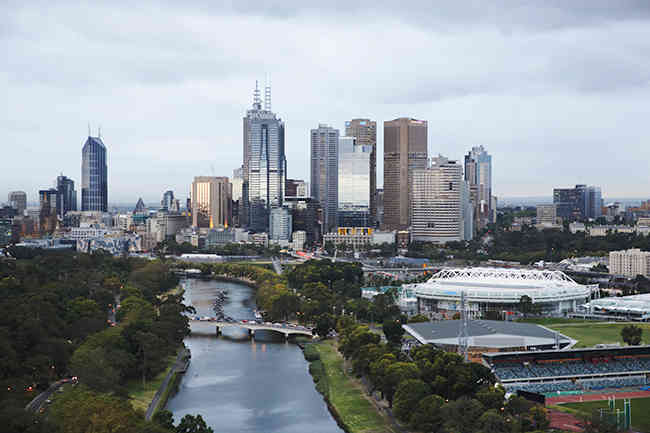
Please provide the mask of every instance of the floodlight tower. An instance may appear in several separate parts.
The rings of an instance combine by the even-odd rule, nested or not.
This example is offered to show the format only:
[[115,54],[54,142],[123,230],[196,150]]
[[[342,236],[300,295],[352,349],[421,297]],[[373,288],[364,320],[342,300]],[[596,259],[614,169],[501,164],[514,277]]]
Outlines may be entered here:
[[468,358],[469,338],[468,331],[469,319],[467,303],[465,291],[461,291],[460,308],[460,326],[458,340],[458,352],[463,358],[465,362],[468,362]]

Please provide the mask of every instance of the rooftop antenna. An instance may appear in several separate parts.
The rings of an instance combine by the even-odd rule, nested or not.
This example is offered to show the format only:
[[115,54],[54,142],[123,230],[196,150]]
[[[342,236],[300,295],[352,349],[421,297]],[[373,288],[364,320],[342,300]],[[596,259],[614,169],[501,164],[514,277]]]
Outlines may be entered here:
[[271,111],[271,87],[269,75],[267,72],[266,79],[265,91],[264,104],[264,109],[267,111]]
[[258,82],[256,79],[255,85],[254,96],[254,100],[253,107],[259,109],[261,108],[261,102],[260,91],[258,86]]
[[91,134],[91,129],[89,121],[88,123],[88,135],[90,138]]
[[98,138],[102,139],[101,138],[101,126],[99,126],[98,129]]

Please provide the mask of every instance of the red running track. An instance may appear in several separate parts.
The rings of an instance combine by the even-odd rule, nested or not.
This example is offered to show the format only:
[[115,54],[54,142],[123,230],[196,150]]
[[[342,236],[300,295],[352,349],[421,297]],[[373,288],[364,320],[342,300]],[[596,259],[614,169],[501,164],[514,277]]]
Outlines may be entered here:
[[606,400],[611,396],[615,396],[616,399],[631,398],[637,398],[650,397],[650,391],[631,391],[627,392],[614,392],[593,394],[571,395],[566,395],[554,397],[546,397],[546,404],[549,405],[564,403],[586,402],[591,401]]

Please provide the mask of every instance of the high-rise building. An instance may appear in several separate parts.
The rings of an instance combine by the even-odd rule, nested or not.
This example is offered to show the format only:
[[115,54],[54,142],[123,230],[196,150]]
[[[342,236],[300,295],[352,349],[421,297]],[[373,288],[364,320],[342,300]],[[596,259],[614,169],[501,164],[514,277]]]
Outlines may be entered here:
[[359,144],[355,137],[339,137],[338,164],[338,208],[337,223],[339,227],[364,227],[373,226],[370,214],[370,201],[371,155],[374,150],[372,146]]
[[488,223],[494,223],[492,203],[492,164],[491,156],[486,151],[483,146],[474,146],[464,159],[465,171],[465,179],[469,184],[471,199],[474,209],[475,226],[478,229],[486,227]]
[[25,191],[14,191],[9,193],[8,200],[10,206],[17,210],[18,215],[22,216],[27,207],[27,197]]
[[650,277],[650,252],[642,251],[638,248],[619,251],[611,251],[609,254],[609,270],[610,274],[627,276],[629,278],[634,278],[638,275],[642,275],[646,277]]
[[405,118],[399,118],[394,120],[384,122],[384,208],[383,225],[390,230],[398,230],[408,228],[410,224],[410,202],[413,171],[426,168],[428,155],[427,138],[427,121]]
[[227,177],[196,176],[192,184],[191,196],[192,200],[192,226],[202,228],[228,227],[232,225],[231,221],[232,189]]
[[89,135],[82,149],[82,191],[81,200],[82,202],[81,211],[94,211],[107,212],[108,208],[108,197],[107,166],[106,148],[100,136],[94,137]]
[[256,84],[252,107],[243,119],[243,182],[242,189],[243,205],[240,212],[242,225],[259,232],[268,232],[269,212],[272,207],[282,206],[285,194],[286,172],[285,142],[284,123],[271,110],[271,90],[269,85],[265,89],[264,108],[261,101],[260,92]]
[[57,223],[57,211],[58,193],[57,189],[52,188],[39,191],[39,199],[40,203],[39,216],[39,223],[41,234],[51,234],[56,229]]
[[451,241],[458,241],[471,240],[473,236],[472,206],[470,200],[468,184],[464,179],[462,165],[441,156],[432,159],[429,168],[414,170],[411,203],[411,240],[418,241],[445,243]]
[[304,197],[308,196],[308,183],[303,180],[299,179],[287,179],[286,184],[285,197]]
[[345,122],[345,135],[349,137],[355,137],[357,145],[365,146],[370,148],[369,169],[369,203],[370,225],[374,226],[378,224],[377,205],[377,181],[376,177],[377,145],[377,133],[376,122],[369,119],[354,119]]
[[573,221],[592,218],[594,219],[602,216],[602,208],[603,204],[601,190],[598,186],[577,185],[573,188],[557,188],[553,190],[553,201],[557,208],[557,216],[569,221]]
[[242,189],[244,180],[243,177],[243,167],[238,168],[233,170],[233,175],[231,180],[232,188],[232,201],[240,201],[242,197]]
[[306,243],[312,245],[320,239],[320,227],[318,223],[318,216],[320,212],[318,201],[310,197],[291,197],[287,196],[285,203],[287,207],[291,210],[292,216],[292,228],[293,232],[302,231],[306,232]]
[[61,174],[56,180],[58,193],[57,198],[57,213],[60,218],[63,218],[66,213],[70,211],[77,211],[77,197],[74,182],[73,180]]
[[161,201],[161,210],[168,211],[170,211],[174,206],[174,194],[172,190],[167,190],[163,195]]
[[287,243],[291,240],[292,228],[292,214],[289,208],[282,206],[284,207],[275,207],[270,210],[269,233],[269,241],[277,243]]
[[319,124],[319,128],[311,130],[311,196],[320,202],[323,215],[323,232],[327,232],[334,228],[337,223],[338,193],[338,160],[339,130],[324,124]]

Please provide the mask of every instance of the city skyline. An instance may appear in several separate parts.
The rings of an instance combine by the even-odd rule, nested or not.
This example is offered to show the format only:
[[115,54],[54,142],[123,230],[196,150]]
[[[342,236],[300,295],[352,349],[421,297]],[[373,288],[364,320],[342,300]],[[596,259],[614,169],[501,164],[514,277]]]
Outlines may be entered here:
[[[152,203],[168,188],[185,198],[188,181],[196,175],[228,176],[240,165],[241,119],[249,105],[251,83],[268,73],[273,83],[275,108],[287,123],[287,177],[308,180],[308,135],[314,124],[327,123],[343,132],[345,120],[361,117],[377,121],[378,187],[383,187],[383,121],[405,116],[429,121],[429,154],[443,154],[458,161],[473,146],[484,145],[495,158],[493,194],[499,197],[550,196],[554,187],[581,184],[601,184],[605,197],[643,197],[647,188],[647,164],[650,152],[645,145],[650,45],[649,8],[622,1],[614,13],[601,2],[555,4],[544,12],[545,6],[509,8],[497,16],[481,5],[458,9],[450,3],[420,14],[378,3],[373,20],[358,20],[364,9],[345,5],[319,8],[289,4],[270,8],[242,5],[238,8],[201,11],[190,6],[161,8],[155,19],[138,10],[105,15],[111,4],[90,5],[85,13],[103,16],[107,23],[103,30],[80,18],[73,5],[63,2],[41,8],[9,1],[4,40],[11,61],[6,71],[8,108],[0,138],[11,146],[11,157],[30,163],[30,177],[19,163],[10,165],[0,175],[0,197],[14,190],[25,190],[32,204],[39,190],[61,171],[80,183],[77,151],[89,120],[94,130],[101,125],[109,152],[110,202],[135,202],[140,195]],[[105,37],[108,28],[120,28],[131,35],[129,41]],[[89,75],[82,66],[90,58],[104,65]],[[141,176],[151,180],[134,193],[131,179]],[[179,17],[192,23],[193,33],[178,27]],[[363,41],[367,44],[363,52],[344,49]],[[261,63],[265,51],[278,54],[274,61]],[[326,75],[319,67],[319,57],[330,60]],[[380,29],[391,25],[392,38],[381,37]],[[401,40],[412,41],[409,49],[398,49]],[[290,37],[282,34],[289,25],[295,30]],[[264,41],[258,37],[266,32],[275,36]],[[355,19],[355,32],[349,31],[349,19]],[[230,39],[221,36],[232,33],[242,37]],[[434,32],[428,25],[443,22]],[[323,35],[328,26],[337,30]],[[306,73],[296,73],[299,64]]]

